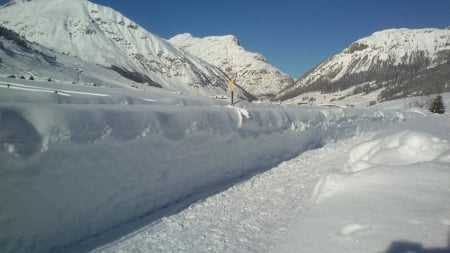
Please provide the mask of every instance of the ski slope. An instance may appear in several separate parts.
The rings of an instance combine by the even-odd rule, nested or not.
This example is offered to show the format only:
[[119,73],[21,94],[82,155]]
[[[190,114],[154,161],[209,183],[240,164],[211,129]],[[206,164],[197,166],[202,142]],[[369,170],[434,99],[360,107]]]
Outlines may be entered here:
[[[287,235],[303,234],[303,215],[313,215],[305,221],[319,219],[313,210],[328,210],[327,205],[340,208],[350,203],[345,190],[359,189],[359,185],[347,184],[347,180],[358,179],[372,181],[361,172],[375,171],[384,165],[399,171],[413,164],[416,180],[421,175],[421,164],[431,167],[428,179],[438,175],[439,180],[418,185],[426,190],[437,182],[436,198],[427,203],[435,210],[440,224],[432,232],[444,232],[450,218],[444,196],[448,196],[448,187],[442,182],[448,182],[448,116],[433,115],[418,109],[351,109],[255,104],[240,101],[234,106],[229,106],[227,101],[176,94],[161,90],[141,91],[2,78],[0,98],[0,248],[2,252],[50,252],[95,250],[100,251],[157,252],[178,251],[191,252],[224,251],[256,252],[260,249],[298,247]],[[412,163],[385,163],[392,154],[398,156],[405,153],[411,157],[422,156],[419,147],[433,149],[436,143],[440,144],[437,150]],[[385,145],[365,156],[360,154],[368,147],[392,139],[391,135],[399,139],[405,135],[406,141]],[[355,145],[365,141],[379,131],[372,144],[360,147],[349,158],[345,154]],[[361,221],[349,221],[343,234],[349,234],[368,224]],[[417,236],[434,246],[438,246],[443,240]],[[151,225],[142,230],[126,235],[132,228],[144,227],[141,221]],[[341,202],[334,203],[334,196],[344,196]],[[290,227],[294,217],[300,227]],[[353,161],[344,169],[345,159]],[[334,231],[325,227],[318,232]],[[328,179],[332,172],[340,175]],[[397,177],[406,177],[411,173],[404,173]],[[415,222],[421,226],[428,220]],[[249,191],[254,186],[261,191]],[[314,187],[317,182],[321,182],[321,187]],[[280,245],[282,237],[288,240]],[[433,127],[425,128],[430,121]],[[119,241],[108,244],[113,238]],[[316,196],[310,203],[310,195]]]

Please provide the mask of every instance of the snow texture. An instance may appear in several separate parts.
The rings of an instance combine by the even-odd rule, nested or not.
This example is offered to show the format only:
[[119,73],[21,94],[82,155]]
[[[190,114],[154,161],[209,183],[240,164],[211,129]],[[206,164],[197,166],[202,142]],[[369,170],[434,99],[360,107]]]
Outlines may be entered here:
[[[19,0],[0,8],[0,24],[17,31],[31,43],[25,48],[1,36],[0,62],[0,252],[6,252],[162,252],[380,252],[403,245],[412,245],[420,249],[446,249],[450,222],[450,172],[449,115],[434,115],[419,108],[411,108],[409,100],[391,101],[368,108],[338,108],[247,103],[239,100],[234,106],[213,97],[225,98],[229,78],[221,70],[179,49],[111,9],[82,0],[69,1]],[[339,66],[348,69],[349,57],[365,50],[382,59],[388,52],[379,51],[380,42],[389,44],[396,56],[403,57],[409,49],[398,46],[397,38],[407,35],[420,44],[403,44],[425,51],[432,62],[437,63],[436,52],[448,48],[448,31],[429,29],[414,31],[401,29],[380,32],[358,42],[370,47],[343,53]],[[272,70],[261,55],[245,52],[233,36],[198,38],[183,35],[174,39],[183,50],[197,50],[195,45],[213,45],[221,54],[214,60],[206,49],[200,57],[228,66],[224,61],[244,56],[256,70],[269,70],[268,82],[275,80]],[[108,69],[113,64],[128,70],[147,73],[154,82],[163,85],[164,90],[137,84]],[[377,95],[375,91],[365,97],[349,97],[357,107],[365,106]],[[254,90],[263,95],[272,92],[271,84]],[[362,63],[351,70],[355,73],[369,67]],[[443,94],[446,108],[450,108],[449,94]],[[139,229],[129,231],[130,224],[138,224]],[[429,42],[437,40],[439,47],[431,47]],[[225,53],[217,48],[229,48],[229,55]]]
[[[448,118],[430,116],[425,119],[420,117],[372,133],[364,132],[350,138],[327,143],[323,147],[306,151],[299,156],[204,199],[142,227],[99,247],[85,245],[74,249],[96,248],[91,252],[265,252],[446,252],[450,250],[448,242],[450,207],[447,200],[450,193],[449,147],[443,147],[448,141]],[[405,145],[382,146],[379,150],[386,154],[392,151],[392,156],[386,156],[384,161],[363,170],[348,170],[349,161],[366,160],[370,148],[366,143],[404,143]],[[407,146],[405,154],[410,153],[422,158],[407,162],[397,150]],[[437,159],[427,154],[421,155],[421,147],[434,148],[437,141]],[[432,128],[426,123],[432,123]],[[104,237],[111,238],[111,234]]]
[[[230,107],[219,101],[205,98],[182,96],[169,93],[135,92],[126,90],[57,84],[33,83],[35,89],[22,89],[29,82],[12,79],[4,79],[11,87],[0,86],[1,144],[0,215],[2,252],[40,252],[60,249],[64,246],[97,234],[119,224],[134,219],[209,188],[228,183],[250,172],[268,169],[309,149],[321,146],[329,140],[337,140],[349,137],[361,131],[370,131],[412,118],[424,116],[417,113],[386,111],[382,115],[376,111],[289,107],[265,104],[251,104],[241,103],[234,107]],[[41,91],[58,87],[65,95]]]
[[330,81],[334,82],[340,79],[346,74],[352,74],[367,71],[373,67],[379,61],[389,61],[394,66],[411,64],[414,60],[414,54],[423,53],[426,58],[430,59],[431,66],[443,63],[439,56],[439,51],[450,50],[450,30],[446,29],[436,29],[429,28],[425,29],[392,29],[376,32],[368,37],[358,40],[338,54],[321,64],[310,73],[302,78],[301,84],[313,83],[314,81],[327,76],[331,76]]
[[228,77],[218,68],[180,50],[167,41],[147,31],[134,22],[113,9],[95,4],[85,0],[68,1],[62,0],[34,0],[32,1],[23,1],[3,6],[0,10],[0,24],[4,27],[14,30],[27,40],[36,43],[61,54],[74,56],[84,61],[102,66],[107,68],[116,67],[125,71],[137,73],[148,77],[145,81],[146,85],[155,86],[161,86],[166,89],[191,94],[203,93],[207,95],[224,94],[228,87]]
[[217,66],[229,76],[236,76],[236,82],[248,91],[258,97],[271,96],[275,96],[282,90],[288,86],[293,84],[293,80],[286,74],[269,64],[267,60],[261,54],[246,51],[239,43],[238,39],[234,36],[230,35],[220,36],[212,36],[201,38],[194,37],[190,34],[180,34],[168,40],[182,50],[190,53],[200,58],[213,65]]
[[[318,252],[450,252],[448,220],[450,216],[450,205],[448,201],[450,190],[448,183],[450,179],[450,147],[448,143],[450,139],[448,118],[436,117],[427,117],[426,122],[422,119],[415,119],[381,132],[372,139],[354,146],[348,154],[348,161],[341,164],[338,170],[323,177],[316,185],[312,199],[312,207],[303,215],[292,220],[295,221],[285,239],[272,252],[291,252],[295,251]],[[325,243],[317,238],[328,238]],[[301,232],[308,228],[308,233]]]
[[330,143],[321,148],[306,151],[301,156],[285,162],[263,173],[256,175],[217,194],[195,203],[176,214],[162,218],[157,222],[148,225],[98,248],[92,252],[175,252],[179,251],[188,252],[266,252],[284,238],[289,231],[290,223],[292,219],[308,209],[309,200],[315,184],[320,177],[332,171],[335,163],[345,162],[345,158],[342,154],[348,152],[348,148],[369,137],[364,135],[334,143]]

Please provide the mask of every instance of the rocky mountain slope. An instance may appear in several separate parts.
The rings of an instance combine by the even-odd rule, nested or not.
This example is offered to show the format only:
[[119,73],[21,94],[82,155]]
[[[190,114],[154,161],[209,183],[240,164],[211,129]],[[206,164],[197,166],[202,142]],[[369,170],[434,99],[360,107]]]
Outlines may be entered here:
[[177,35],[169,40],[169,41],[184,51],[188,52],[218,67],[229,76],[236,76],[236,82],[251,93],[259,97],[266,97],[271,98],[278,94],[283,89],[293,84],[291,77],[268,63],[264,56],[260,54],[246,51],[239,43],[238,39],[234,36],[230,35],[222,36],[213,36],[201,38],[194,37],[189,33]]
[[[201,93],[207,95],[225,93],[228,87],[228,77],[218,68],[180,50],[165,40],[147,31],[134,22],[113,9],[95,4],[85,0],[35,0],[31,1],[21,0],[15,0],[0,8],[0,25],[15,31],[27,40],[36,43],[63,54],[77,57],[85,61],[109,68],[135,82],[185,93]],[[246,95],[244,91],[238,94]]]
[[306,74],[293,85],[282,92],[277,98],[284,100],[295,97],[306,92],[319,91],[323,93],[331,93],[348,89],[354,87],[352,94],[364,93],[379,90],[378,100],[392,99],[414,95],[431,94],[450,90],[450,29],[392,29],[378,32],[355,42],[341,52],[326,60]]

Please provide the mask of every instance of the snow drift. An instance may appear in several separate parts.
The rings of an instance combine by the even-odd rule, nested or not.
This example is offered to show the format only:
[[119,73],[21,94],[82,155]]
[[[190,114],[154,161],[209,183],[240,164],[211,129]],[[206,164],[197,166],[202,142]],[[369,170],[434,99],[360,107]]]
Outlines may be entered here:
[[[449,167],[450,159],[450,150],[448,130],[448,121],[438,117],[427,117],[426,122],[422,119],[414,119],[405,123],[400,127],[382,131],[371,140],[357,145],[349,152],[347,164],[340,171],[324,176],[315,187],[311,209],[294,223],[291,232],[308,230],[307,234],[291,233],[284,242],[278,245],[272,252],[291,252],[295,251],[322,252],[448,252],[450,205],[447,200],[450,193],[449,185],[450,179]],[[326,243],[316,238],[328,238]]]
[[[0,247],[3,252],[36,252],[59,251],[65,246],[101,232],[121,223],[140,217],[190,195],[228,183],[249,172],[267,169],[306,150],[321,146],[328,140],[335,140],[382,127],[413,117],[421,117],[416,113],[401,113],[394,111],[346,110],[239,103],[239,107],[229,107],[220,102],[209,99],[174,95],[169,93],[159,93],[157,99],[150,93],[141,93],[112,89],[101,89],[103,96],[93,87],[77,87],[77,92],[70,92],[75,87],[68,85],[59,85],[59,89],[65,88],[65,95],[3,86],[0,95],[0,224]],[[49,88],[41,87],[49,90],[55,84],[46,84]],[[24,102],[17,103],[17,98]]]
[[444,153],[450,149],[448,142],[428,134],[406,130],[381,138],[365,143],[363,143],[353,149],[350,154],[348,161],[348,166],[347,171],[352,172],[359,171],[373,166],[382,164],[389,165],[408,165],[420,162],[431,161],[435,160],[439,161]]

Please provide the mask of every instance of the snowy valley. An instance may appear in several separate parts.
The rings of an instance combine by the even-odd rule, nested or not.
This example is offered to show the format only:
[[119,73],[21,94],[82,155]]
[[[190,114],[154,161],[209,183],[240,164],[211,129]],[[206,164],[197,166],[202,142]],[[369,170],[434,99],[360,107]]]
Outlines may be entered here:
[[[384,57],[397,65],[409,63],[415,66],[417,55],[427,58],[422,75],[428,70],[445,80],[437,86],[445,90],[448,77],[449,30],[388,30],[360,40],[295,83],[290,77],[269,64],[261,54],[246,52],[234,36],[216,36],[196,38],[186,33],[165,41],[114,10],[83,0],[16,0],[0,9],[0,252],[347,252],[450,252],[450,118],[448,113],[436,114],[427,111],[435,92],[387,101],[378,99],[383,89],[365,89],[363,83],[337,89],[331,93],[321,92],[319,86],[351,79],[352,75],[365,76]],[[235,73],[238,77],[235,105],[230,105],[228,97],[228,81]],[[413,48],[417,41],[423,42],[418,50],[429,53],[412,53],[396,42],[408,38]],[[399,62],[381,46],[385,42],[397,55],[413,62]],[[450,93],[442,93],[445,109],[450,111]],[[279,93],[276,103],[270,102]]]

